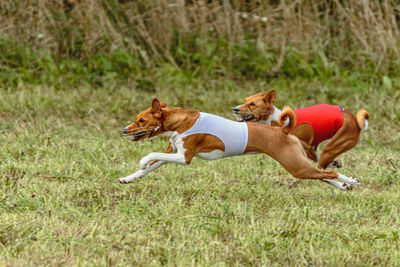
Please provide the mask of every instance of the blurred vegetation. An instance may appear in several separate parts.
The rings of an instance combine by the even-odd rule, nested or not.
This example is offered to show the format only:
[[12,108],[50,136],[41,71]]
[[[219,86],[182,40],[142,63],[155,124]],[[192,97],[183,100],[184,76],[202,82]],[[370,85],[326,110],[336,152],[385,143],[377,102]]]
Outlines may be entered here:
[[362,79],[382,81],[382,77],[396,77],[400,66],[400,5],[394,0],[370,1],[351,0],[347,1],[332,0],[314,1],[260,1],[254,0],[206,1],[140,0],[136,1],[108,0],[98,1],[60,0],[48,1],[29,0],[25,1],[1,1],[0,6],[0,81],[8,87],[20,83],[47,84],[61,88],[85,84],[100,85],[109,80],[142,88],[152,87],[151,82],[141,80],[146,72],[162,68],[184,72],[193,77],[248,79],[271,79],[277,77],[294,78],[298,77],[311,78],[347,77],[354,72],[362,73]]

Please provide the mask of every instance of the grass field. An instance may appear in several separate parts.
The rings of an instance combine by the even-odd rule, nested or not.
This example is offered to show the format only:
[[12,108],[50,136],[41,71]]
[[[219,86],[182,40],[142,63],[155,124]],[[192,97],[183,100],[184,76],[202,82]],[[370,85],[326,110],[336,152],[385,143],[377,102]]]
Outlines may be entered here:
[[[187,265],[320,265],[337,266],[400,265],[400,259],[400,151],[400,110],[398,104],[400,100],[399,80],[367,81],[361,77],[339,77],[322,80],[316,79],[277,79],[270,82],[252,81],[247,82],[228,79],[186,79],[169,73],[156,77],[154,89],[150,90],[125,86],[117,87],[110,83],[95,88],[83,86],[66,90],[46,86],[23,84],[1,88],[0,111],[0,266],[53,265]],[[314,181],[302,181],[297,187],[288,188],[295,180],[270,157],[259,155],[229,158],[212,162],[195,159],[190,167],[171,164],[164,166],[142,179],[126,185],[118,184],[117,179],[137,171],[140,158],[150,152],[164,150],[168,139],[158,138],[147,142],[131,143],[121,138],[120,130],[135,118],[136,114],[149,106],[154,96],[173,105],[215,113],[233,119],[230,109],[248,95],[269,88],[277,89],[277,106],[288,104],[295,108],[322,102],[341,105],[353,112],[362,107],[371,112],[370,128],[363,132],[358,146],[340,157],[343,174],[360,178],[363,185],[351,192],[342,192],[329,185]]]

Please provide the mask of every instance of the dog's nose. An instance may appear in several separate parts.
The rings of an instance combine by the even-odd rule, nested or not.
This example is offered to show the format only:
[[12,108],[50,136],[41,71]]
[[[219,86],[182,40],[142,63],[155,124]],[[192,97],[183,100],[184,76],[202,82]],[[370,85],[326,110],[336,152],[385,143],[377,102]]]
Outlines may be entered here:
[[127,134],[128,133],[128,129],[127,128],[123,128],[122,131],[123,134]]
[[240,111],[240,108],[241,107],[237,106],[233,108],[233,111],[237,113]]

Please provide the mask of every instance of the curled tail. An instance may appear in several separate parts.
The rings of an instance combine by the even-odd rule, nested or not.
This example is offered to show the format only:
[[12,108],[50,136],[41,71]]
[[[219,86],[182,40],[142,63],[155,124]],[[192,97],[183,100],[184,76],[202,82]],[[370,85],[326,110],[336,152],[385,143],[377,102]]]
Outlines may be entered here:
[[368,127],[368,121],[370,117],[369,113],[364,109],[359,109],[356,115],[356,119],[358,126],[361,130],[366,130]]
[[282,111],[282,112],[279,116],[278,121],[279,125],[286,134],[288,134],[292,131],[296,124],[297,118],[296,120],[296,115],[292,109],[288,106],[285,106]]

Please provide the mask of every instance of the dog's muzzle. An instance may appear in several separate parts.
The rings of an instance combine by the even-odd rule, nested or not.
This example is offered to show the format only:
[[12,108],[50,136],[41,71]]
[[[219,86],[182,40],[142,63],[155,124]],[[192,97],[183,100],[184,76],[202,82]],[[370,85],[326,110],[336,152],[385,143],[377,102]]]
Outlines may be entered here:
[[148,135],[148,138],[152,137],[154,133],[156,133],[161,127],[161,125],[157,125],[159,126],[149,127],[142,127],[134,129],[128,129],[126,128],[122,129],[122,133],[124,138],[130,139],[130,141],[137,141],[141,140],[144,136]]
[[237,121],[239,122],[250,121],[254,119],[255,117],[254,115],[250,114],[245,115],[241,114],[239,114],[241,115],[237,117]]
[[237,106],[233,108],[233,111],[235,115],[240,115],[235,117],[237,117],[237,121],[240,122],[249,121],[254,119],[256,117],[253,114],[249,113],[240,112],[240,108],[241,107]]

